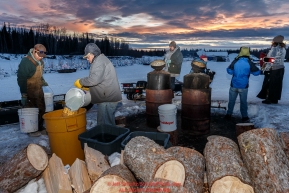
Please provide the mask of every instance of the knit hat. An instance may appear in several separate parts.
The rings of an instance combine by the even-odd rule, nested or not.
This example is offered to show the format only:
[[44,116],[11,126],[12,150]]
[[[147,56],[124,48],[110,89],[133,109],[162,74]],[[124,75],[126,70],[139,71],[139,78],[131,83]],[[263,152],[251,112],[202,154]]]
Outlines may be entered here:
[[37,44],[34,46],[34,50],[37,51],[37,55],[40,57],[44,57],[42,58],[46,57],[46,53],[47,54],[45,46],[41,44]]
[[173,47],[176,48],[176,43],[177,42],[173,41],[171,43],[170,41],[169,47]]
[[249,48],[247,47],[242,47],[240,48],[240,52],[237,57],[237,58],[242,57],[250,57],[250,55]]
[[274,37],[272,41],[275,43],[282,43],[284,39],[284,36],[280,35],[276,35],[278,36]]
[[200,59],[207,58],[207,56],[206,55],[202,55],[201,54]]
[[84,51],[85,53],[83,57],[83,58],[87,58],[89,54],[92,54],[96,57],[100,55],[101,53],[101,52],[98,46],[94,43],[88,43],[86,46]]

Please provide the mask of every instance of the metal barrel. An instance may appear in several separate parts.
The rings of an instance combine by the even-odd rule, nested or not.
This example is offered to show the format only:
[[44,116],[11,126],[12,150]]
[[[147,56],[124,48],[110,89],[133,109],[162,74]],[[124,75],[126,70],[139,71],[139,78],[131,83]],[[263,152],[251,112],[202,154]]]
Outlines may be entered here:
[[167,72],[162,70],[161,71],[157,71],[155,70],[147,74],[147,89],[156,90],[163,90],[170,89],[170,73]]
[[171,89],[161,90],[156,90],[146,89],[146,115],[147,125],[150,127],[156,127],[160,125],[158,110],[158,108],[160,105],[167,104],[171,104],[172,102],[172,91]]
[[182,105],[181,116],[182,120],[181,124],[183,130],[187,130],[189,134],[196,135],[200,135],[209,133],[210,127],[210,121],[211,99],[211,88],[205,89],[189,89],[183,88],[182,93]]

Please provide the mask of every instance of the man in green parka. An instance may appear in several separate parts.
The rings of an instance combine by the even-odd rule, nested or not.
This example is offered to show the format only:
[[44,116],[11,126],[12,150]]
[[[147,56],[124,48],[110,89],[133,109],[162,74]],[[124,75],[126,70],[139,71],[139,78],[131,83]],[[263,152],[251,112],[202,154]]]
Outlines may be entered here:
[[[17,76],[17,81],[20,88],[21,96],[21,102],[23,107],[32,108],[39,108],[38,121],[38,131],[28,134],[31,136],[38,136],[45,133],[45,129],[43,126],[44,121],[42,117],[45,112],[45,107],[44,94],[41,86],[49,86],[45,81],[42,76],[43,72],[44,63],[42,59],[46,56],[46,47],[41,44],[36,44],[34,47],[30,49],[28,53],[21,61],[18,67]],[[43,130],[43,132],[39,132]]]
[[183,60],[183,56],[180,50],[180,47],[176,45],[176,43],[177,42],[173,41],[169,44],[169,49],[168,51],[165,55],[166,68],[165,68],[171,75],[171,89],[174,90],[175,88],[175,78],[180,75]]

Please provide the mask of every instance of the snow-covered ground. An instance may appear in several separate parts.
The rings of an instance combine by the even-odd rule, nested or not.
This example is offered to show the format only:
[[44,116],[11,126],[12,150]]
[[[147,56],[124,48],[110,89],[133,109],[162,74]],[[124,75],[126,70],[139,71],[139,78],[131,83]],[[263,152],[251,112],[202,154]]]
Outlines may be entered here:
[[[259,128],[264,127],[274,128],[279,131],[287,131],[289,123],[288,114],[289,116],[289,72],[285,70],[282,98],[279,104],[266,105],[261,103],[261,100],[256,97],[257,93],[260,91],[264,76],[250,76],[250,83],[248,97],[249,108],[248,111],[251,121]],[[33,142],[45,146],[49,149],[49,145],[47,136],[43,136],[36,138],[29,137],[25,134],[20,133],[19,124],[4,125],[0,126],[0,162],[9,158],[13,153],[21,148],[26,144]],[[20,94],[16,75],[12,73],[16,70],[21,59],[20,55],[16,58],[9,55],[0,55],[0,70],[10,73],[10,76],[6,77],[0,75],[0,102],[20,99]],[[208,61],[208,68],[216,72],[214,79],[211,85],[212,91],[212,105],[217,106],[219,102],[223,107],[227,107],[228,94],[231,78],[226,72],[226,68],[230,62],[214,62]],[[132,82],[136,82],[139,80],[147,80],[147,74],[153,69],[149,66],[143,65],[136,59],[132,59],[135,63],[127,61],[130,59],[120,57],[113,60],[116,67],[119,83]],[[60,94],[65,94],[69,89],[74,87],[73,84],[76,79],[88,76],[89,70],[78,69],[76,73],[45,73],[44,78],[48,83],[55,95]],[[145,101],[135,101],[127,100],[124,94],[122,104],[117,110],[116,116],[124,115],[125,116],[135,114],[141,112],[145,112]],[[97,108],[94,106],[87,114],[87,129],[96,125],[96,118]],[[179,80],[183,82],[183,76],[190,72],[192,58],[185,58],[183,64]],[[175,96],[172,102],[180,108],[181,104],[181,96]],[[86,61],[80,59],[78,55],[74,61],[79,63],[78,67],[84,67]],[[240,116],[238,98],[237,100],[233,116]],[[225,110],[212,108],[212,113],[216,113],[225,114]],[[55,60],[50,59],[46,62],[55,65],[60,61],[56,58]],[[9,56],[11,60],[6,60],[3,56]],[[231,60],[237,55],[231,54],[230,58]],[[128,64],[121,65],[123,59]],[[285,63],[287,69],[288,63]]]

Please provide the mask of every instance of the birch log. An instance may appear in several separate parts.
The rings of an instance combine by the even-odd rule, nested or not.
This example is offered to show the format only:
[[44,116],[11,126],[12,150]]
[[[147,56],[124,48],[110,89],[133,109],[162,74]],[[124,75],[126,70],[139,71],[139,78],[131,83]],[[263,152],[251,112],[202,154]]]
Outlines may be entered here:
[[277,133],[274,129],[266,128],[256,129],[248,131],[242,134],[238,137],[238,141],[244,163],[248,169],[250,175],[253,183],[254,187],[256,193],[282,193],[289,192],[289,162],[282,148],[281,142],[279,137]]
[[169,180],[177,183],[184,184],[185,174],[185,169],[182,163],[176,160],[171,154],[167,153],[165,149],[153,141],[146,137],[142,136],[132,138],[125,147],[124,154],[124,162],[127,167],[133,172],[138,180],[143,182],[147,182],[151,181],[155,178],[160,178]]
[[177,146],[169,148],[166,151],[172,155],[185,166],[185,173],[186,179],[185,177],[184,187],[190,192],[198,193],[202,193],[203,191],[204,179],[205,165],[205,161],[204,156],[195,150],[189,148]]
[[204,150],[204,153],[206,161],[206,165],[208,181],[211,193],[252,193],[254,192],[248,172],[243,163],[241,157],[237,144],[230,139],[220,136],[210,136]]
[[8,161],[1,166],[0,171],[0,187],[5,190],[9,192],[13,192],[21,188],[31,180],[39,176],[46,167],[48,163],[48,157],[46,153],[43,148],[38,145],[34,144],[30,144],[25,148],[23,149]]

